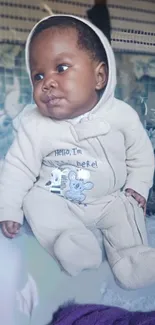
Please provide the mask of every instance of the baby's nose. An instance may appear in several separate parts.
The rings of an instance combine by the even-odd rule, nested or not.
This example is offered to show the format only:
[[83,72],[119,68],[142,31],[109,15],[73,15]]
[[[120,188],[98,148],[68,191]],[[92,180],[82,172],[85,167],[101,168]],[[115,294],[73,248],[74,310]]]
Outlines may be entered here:
[[45,91],[46,91],[52,88],[56,88],[58,86],[57,82],[54,77],[50,76],[48,78],[47,76],[44,80],[42,90]]

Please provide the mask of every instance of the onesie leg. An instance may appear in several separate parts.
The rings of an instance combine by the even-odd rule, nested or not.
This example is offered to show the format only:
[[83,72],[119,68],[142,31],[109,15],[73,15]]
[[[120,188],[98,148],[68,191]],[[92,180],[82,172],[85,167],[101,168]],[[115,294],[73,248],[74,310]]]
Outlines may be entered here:
[[102,251],[96,238],[88,228],[82,229],[75,228],[73,229],[67,230],[62,233],[56,242],[54,246],[55,254],[63,267],[66,271],[72,275],[77,275],[81,271],[85,269],[95,268],[99,267],[102,261]]
[[63,198],[55,194],[50,193],[42,189],[33,189],[30,194],[26,198],[24,204],[24,211],[27,220],[31,227],[34,234],[42,246],[54,257],[55,257],[65,270],[72,275],[76,275],[81,271],[88,268],[96,268],[101,264],[102,258],[102,251],[96,238],[92,232],[86,228],[82,221],[78,218],[68,206],[67,201]]
[[103,212],[102,218],[99,220],[98,227],[102,230],[104,237],[104,243],[109,263],[116,278],[122,287],[129,289],[134,289],[150,285],[155,281],[155,249],[151,248],[147,246],[147,239],[144,216],[142,210],[137,203],[132,197],[126,197],[122,192],[120,196],[116,197]]

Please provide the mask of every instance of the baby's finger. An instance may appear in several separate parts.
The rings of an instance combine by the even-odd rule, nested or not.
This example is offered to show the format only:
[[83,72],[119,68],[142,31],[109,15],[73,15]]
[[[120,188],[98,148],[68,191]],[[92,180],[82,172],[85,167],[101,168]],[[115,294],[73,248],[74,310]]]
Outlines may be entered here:
[[16,230],[15,232],[14,224],[16,224],[12,221],[7,221],[6,225],[6,229],[7,229],[9,233],[14,234],[15,234]]
[[131,189],[127,189],[125,192],[126,196],[132,196],[133,194],[133,190]]
[[143,208],[144,214],[145,217],[146,215],[146,202]]
[[142,197],[140,196],[138,200],[140,205],[143,207],[145,206],[146,202],[146,200]]
[[143,204],[144,202],[144,198],[140,195],[138,193],[134,192],[132,196],[133,196],[138,203],[139,204]]
[[141,200],[140,199],[139,207],[143,209],[144,210],[144,214],[146,214],[146,203],[145,199]]
[[6,224],[4,222],[2,225],[2,231],[5,236],[9,238],[13,238],[14,236],[14,234],[10,233],[8,229],[7,228]]
[[14,232],[17,234],[18,233],[20,228],[20,224],[16,222],[14,222],[13,227]]
[[139,198],[140,198],[139,193],[138,195],[135,191],[134,193],[133,191],[132,196],[138,203],[140,203]]

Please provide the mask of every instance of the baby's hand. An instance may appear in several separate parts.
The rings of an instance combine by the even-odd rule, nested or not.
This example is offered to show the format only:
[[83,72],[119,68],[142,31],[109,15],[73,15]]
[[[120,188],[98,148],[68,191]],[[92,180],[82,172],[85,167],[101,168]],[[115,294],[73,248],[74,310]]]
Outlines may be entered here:
[[144,212],[145,215],[146,213],[146,199],[138,193],[132,189],[126,189],[126,191],[125,191],[127,196],[131,196],[138,202],[139,206],[143,208]]
[[10,238],[14,238],[19,231],[20,227],[20,224],[16,222],[10,221],[3,221],[2,223],[1,221],[1,226],[3,234],[7,237]]

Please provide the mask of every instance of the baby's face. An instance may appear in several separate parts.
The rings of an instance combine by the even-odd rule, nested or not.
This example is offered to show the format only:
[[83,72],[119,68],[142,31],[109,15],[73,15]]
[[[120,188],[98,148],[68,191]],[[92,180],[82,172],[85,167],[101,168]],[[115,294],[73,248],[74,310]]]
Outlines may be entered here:
[[82,114],[92,109],[96,104],[98,100],[97,89],[99,90],[98,80],[99,74],[97,61],[91,59],[91,58],[87,51],[78,48],[77,43],[77,31],[71,28],[63,29],[51,28],[53,29],[47,29],[38,34],[33,40],[30,46],[30,66],[33,89],[34,99],[41,113],[42,114],[49,117],[60,120],[73,118]]

